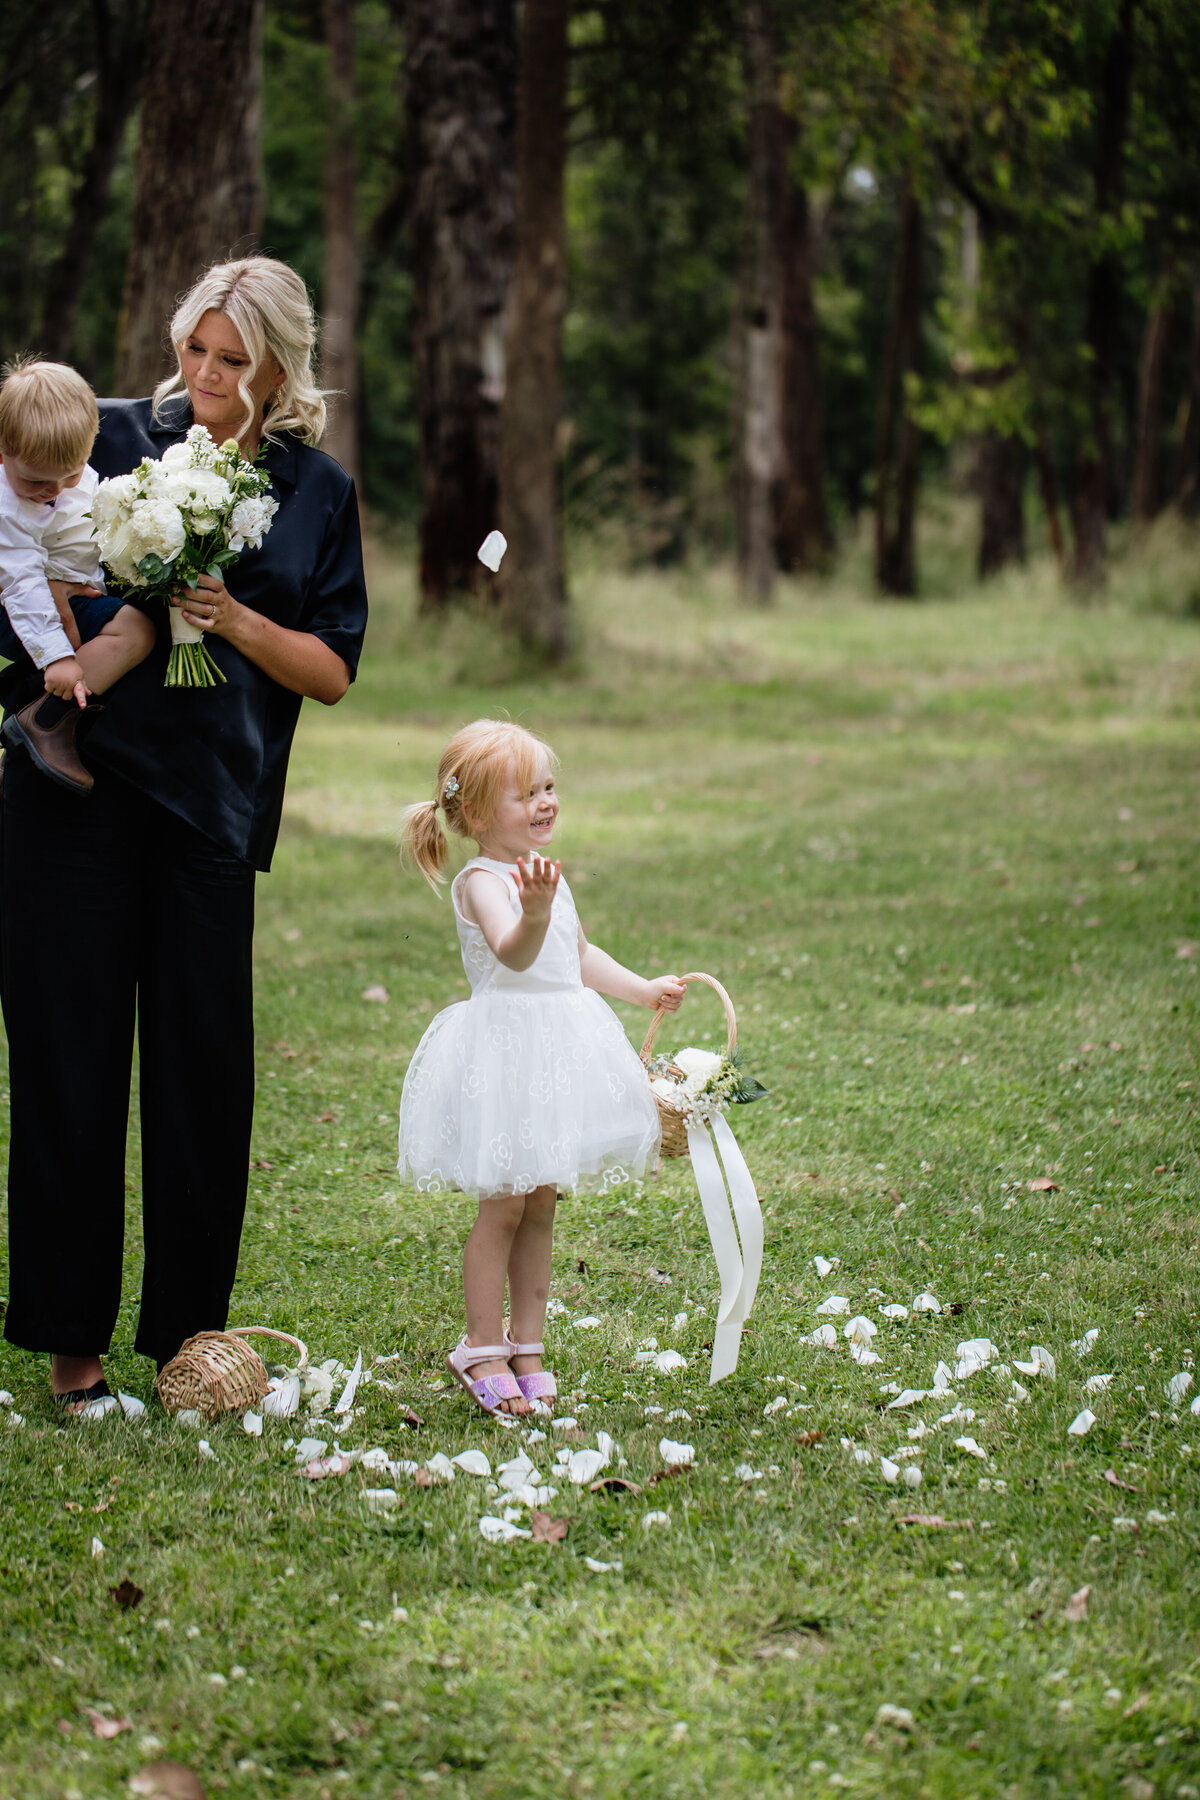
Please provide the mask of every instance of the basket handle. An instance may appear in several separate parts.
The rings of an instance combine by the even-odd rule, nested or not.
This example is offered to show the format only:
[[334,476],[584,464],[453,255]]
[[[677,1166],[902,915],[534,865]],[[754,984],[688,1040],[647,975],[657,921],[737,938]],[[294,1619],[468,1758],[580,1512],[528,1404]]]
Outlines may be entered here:
[[[703,972],[692,972],[679,978],[685,985],[697,981],[707,984],[721,999],[724,1009],[727,1028],[727,1054],[732,1056],[737,1044],[737,1023],[735,1009],[727,991],[717,979]],[[665,1009],[660,1007],[655,1011],[640,1053],[641,1060],[644,1064],[649,1062],[658,1028],[665,1014]]]
[[292,1334],[265,1327],[229,1327],[228,1335],[239,1337],[246,1337],[258,1335],[269,1337],[292,1344],[299,1352],[297,1372],[303,1371],[308,1363],[308,1351],[303,1342]]

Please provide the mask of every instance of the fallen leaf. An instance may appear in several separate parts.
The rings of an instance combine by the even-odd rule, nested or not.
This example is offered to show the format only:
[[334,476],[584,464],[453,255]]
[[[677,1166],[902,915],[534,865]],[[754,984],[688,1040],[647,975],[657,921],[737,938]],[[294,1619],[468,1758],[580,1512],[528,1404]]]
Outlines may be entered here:
[[1109,1469],[1104,1472],[1104,1478],[1109,1485],[1115,1488],[1137,1493],[1138,1489],[1134,1486],[1122,1481],[1118,1478],[1114,1470]]
[[194,1772],[175,1761],[158,1761],[144,1766],[129,1778],[129,1788],[143,1800],[206,1800],[205,1790]]
[[327,1111],[319,1115],[316,1115],[316,1122],[323,1123],[328,1123],[335,1122],[337,1115],[331,1111]]
[[1064,1616],[1068,1622],[1075,1623],[1081,1622],[1087,1618],[1089,1597],[1091,1590],[1090,1585],[1086,1585],[1073,1594],[1064,1609]]
[[273,1166],[272,1162],[260,1158],[252,1160],[250,1167],[265,1170],[270,1170]]
[[1027,1190],[1031,1192],[1060,1192],[1058,1184],[1048,1177],[1031,1178],[1026,1184]]
[[91,1723],[94,1735],[99,1739],[110,1740],[125,1731],[134,1730],[133,1721],[124,1717],[118,1718],[106,1716],[93,1708],[83,1709]]
[[536,1542],[556,1543],[565,1539],[568,1531],[568,1520],[553,1518],[549,1513],[539,1510],[531,1510],[532,1539]]
[[64,1503],[65,1509],[73,1513],[82,1513],[84,1509],[81,1503],[69,1500]]
[[109,1592],[116,1605],[123,1610],[135,1609],[144,1597],[144,1590],[125,1577],[118,1585],[109,1587]]
[[[643,1490],[638,1483],[618,1476],[605,1476],[590,1483],[589,1491],[594,1493],[605,1492],[616,1494],[627,1493],[638,1494]],[[679,1472],[681,1465],[672,1465],[672,1472]],[[662,1478],[661,1474],[650,1478],[652,1482]]]
[[672,1463],[666,1467],[651,1474],[645,1484],[647,1488],[656,1485],[662,1482],[689,1473],[691,1464],[685,1463]]
[[801,1448],[813,1447],[821,1443],[824,1439],[825,1435],[824,1431],[803,1431],[798,1434],[796,1441]]

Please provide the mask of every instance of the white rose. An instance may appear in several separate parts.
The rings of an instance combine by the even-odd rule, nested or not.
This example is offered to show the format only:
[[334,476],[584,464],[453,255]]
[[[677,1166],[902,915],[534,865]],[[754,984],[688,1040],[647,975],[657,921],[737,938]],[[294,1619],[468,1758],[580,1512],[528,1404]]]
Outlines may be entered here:
[[226,478],[212,470],[199,468],[191,470],[190,479],[192,492],[205,511],[220,511],[227,506],[232,498],[232,491]]
[[136,476],[128,474],[101,481],[92,499],[91,512],[94,527],[98,536],[113,525],[121,515],[127,512],[136,495],[138,485]]
[[722,1066],[723,1058],[715,1053],[694,1048],[687,1048],[674,1055],[673,1060],[686,1076],[695,1079],[701,1087],[718,1074]]
[[185,442],[169,446],[164,452],[160,460],[161,466],[170,469],[190,468],[192,460],[189,445]]
[[172,559],[182,548],[186,540],[186,533],[183,519],[178,508],[169,501],[160,499],[139,502],[133,509],[130,519],[130,535],[135,563],[150,553],[157,555],[165,561]]

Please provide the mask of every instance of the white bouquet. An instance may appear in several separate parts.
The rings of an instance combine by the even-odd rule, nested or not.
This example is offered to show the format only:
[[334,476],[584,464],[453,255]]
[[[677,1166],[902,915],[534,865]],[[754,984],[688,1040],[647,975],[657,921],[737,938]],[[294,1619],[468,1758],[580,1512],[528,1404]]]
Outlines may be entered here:
[[116,587],[168,602],[172,642],[165,686],[207,687],[226,679],[209,654],[200,629],[187,623],[171,597],[206,572],[216,577],[248,546],[258,549],[279,504],[266,493],[270,482],[265,470],[243,457],[235,440],[227,440],[218,447],[204,425],[192,425],[183,442],[169,446],[160,460],[144,459],[132,473],[100,481],[92,501],[91,516],[102,560]]
[[721,1054],[689,1046],[671,1056],[658,1055],[647,1065],[651,1088],[668,1106],[690,1118],[705,1120],[715,1113],[722,1113],[732,1104],[747,1104],[764,1096],[768,1090],[741,1070],[739,1053]]

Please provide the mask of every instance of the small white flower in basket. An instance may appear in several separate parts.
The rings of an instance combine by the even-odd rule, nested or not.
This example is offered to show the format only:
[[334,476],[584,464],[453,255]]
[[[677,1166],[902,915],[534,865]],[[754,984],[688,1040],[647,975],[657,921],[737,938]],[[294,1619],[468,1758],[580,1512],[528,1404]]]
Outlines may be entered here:
[[200,629],[186,622],[171,598],[204,572],[218,578],[246,547],[259,548],[279,504],[267,494],[269,477],[263,468],[243,457],[233,438],[218,447],[204,426],[193,425],[182,443],[170,445],[160,460],[144,459],[134,472],[99,482],[90,514],[102,560],[116,588],[168,603],[172,643],[165,684],[172,687],[209,687],[227,679],[209,653]]

